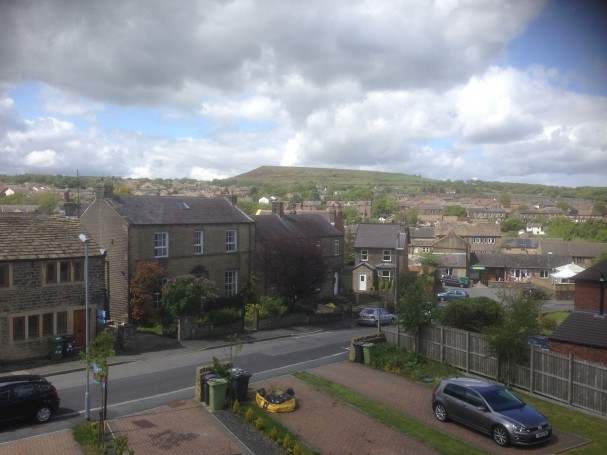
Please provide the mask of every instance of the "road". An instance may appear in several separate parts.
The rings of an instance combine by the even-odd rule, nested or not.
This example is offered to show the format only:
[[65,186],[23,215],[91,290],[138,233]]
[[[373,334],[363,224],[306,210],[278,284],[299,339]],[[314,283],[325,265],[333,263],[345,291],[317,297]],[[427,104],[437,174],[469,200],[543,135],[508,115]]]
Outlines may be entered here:
[[[221,361],[232,357],[236,366],[253,374],[249,382],[254,388],[254,383],[305,369],[341,361],[347,358],[351,339],[356,336],[374,333],[375,328],[363,328],[353,325],[349,327],[313,331],[290,337],[245,344],[239,354],[226,348],[197,351],[189,350],[175,354],[170,351],[148,359],[111,366],[108,387],[108,420],[159,406],[171,401],[194,397],[195,373],[197,367],[211,364],[214,356]],[[70,428],[83,421],[85,382],[85,371],[78,371],[48,377],[60,393],[61,407],[51,421],[43,425],[20,423],[9,424],[0,428],[0,443]],[[91,420],[98,416],[101,403],[101,387],[91,383]]]

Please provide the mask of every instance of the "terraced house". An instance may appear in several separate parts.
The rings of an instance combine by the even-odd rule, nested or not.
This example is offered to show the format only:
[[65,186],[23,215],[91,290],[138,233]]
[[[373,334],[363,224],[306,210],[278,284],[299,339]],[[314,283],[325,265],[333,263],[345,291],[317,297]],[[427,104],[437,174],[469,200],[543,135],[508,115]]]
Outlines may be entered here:
[[88,235],[83,225],[76,218],[56,217],[28,214],[0,215],[0,321],[0,359],[6,361],[46,356],[49,352],[49,338],[61,335],[73,335],[76,347],[85,346],[86,315],[85,246],[78,236],[84,234],[88,237],[89,317],[91,338],[95,333],[95,308],[104,306],[106,297],[105,276],[105,260],[96,238]]
[[166,278],[190,274],[206,277],[215,283],[221,297],[229,297],[237,294],[241,283],[247,280],[251,271],[252,252],[255,226],[253,220],[227,199],[222,197],[209,198],[168,196],[123,196],[114,194],[112,185],[99,184],[96,188],[94,201],[81,216],[81,221],[107,252],[107,259],[110,265],[108,273],[109,307],[109,317],[116,322],[128,321],[129,284],[135,268],[142,261],[158,261],[164,269]]

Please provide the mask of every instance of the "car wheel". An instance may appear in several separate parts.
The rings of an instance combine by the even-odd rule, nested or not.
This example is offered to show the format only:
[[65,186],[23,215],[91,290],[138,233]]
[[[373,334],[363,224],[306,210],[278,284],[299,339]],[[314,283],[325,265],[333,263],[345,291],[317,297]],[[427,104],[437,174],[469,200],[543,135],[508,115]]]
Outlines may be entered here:
[[35,415],[35,420],[39,423],[44,423],[48,421],[50,419],[52,412],[50,408],[46,406],[41,406],[37,411]]
[[509,443],[509,436],[505,428],[499,425],[496,425],[492,430],[492,435],[495,442],[500,446],[507,446]]
[[442,422],[446,422],[448,419],[448,417],[446,409],[443,404],[437,402],[434,406],[434,412],[435,416],[438,420]]

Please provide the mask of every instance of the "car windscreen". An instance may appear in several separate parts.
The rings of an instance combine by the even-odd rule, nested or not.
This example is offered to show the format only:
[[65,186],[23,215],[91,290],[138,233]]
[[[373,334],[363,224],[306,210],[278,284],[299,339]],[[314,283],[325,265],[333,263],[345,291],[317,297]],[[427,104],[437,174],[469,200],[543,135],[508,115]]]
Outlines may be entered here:
[[506,389],[500,387],[495,387],[478,391],[492,409],[497,412],[519,408],[525,405],[523,402]]

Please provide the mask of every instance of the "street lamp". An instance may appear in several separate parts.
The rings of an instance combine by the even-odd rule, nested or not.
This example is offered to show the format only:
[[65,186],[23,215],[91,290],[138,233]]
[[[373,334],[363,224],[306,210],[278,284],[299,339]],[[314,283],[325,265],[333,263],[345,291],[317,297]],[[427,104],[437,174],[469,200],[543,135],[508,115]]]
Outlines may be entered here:
[[600,290],[600,297],[599,310],[599,314],[602,316],[604,313],[604,304],[605,284],[605,280],[603,272],[602,273],[601,271],[599,280]]
[[88,357],[89,353],[89,284],[89,276],[88,269],[89,267],[88,250],[90,239],[84,234],[80,234],[79,239],[84,243],[85,253],[85,267],[84,271],[85,275],[85,312],[86,310],[85,321],[86,325],[85,332],[85,350],[87,366],[86,371],[85,407],[85,416],[86,420],[90,420],[90,414],[89,371],[88,365],[89,359]]

